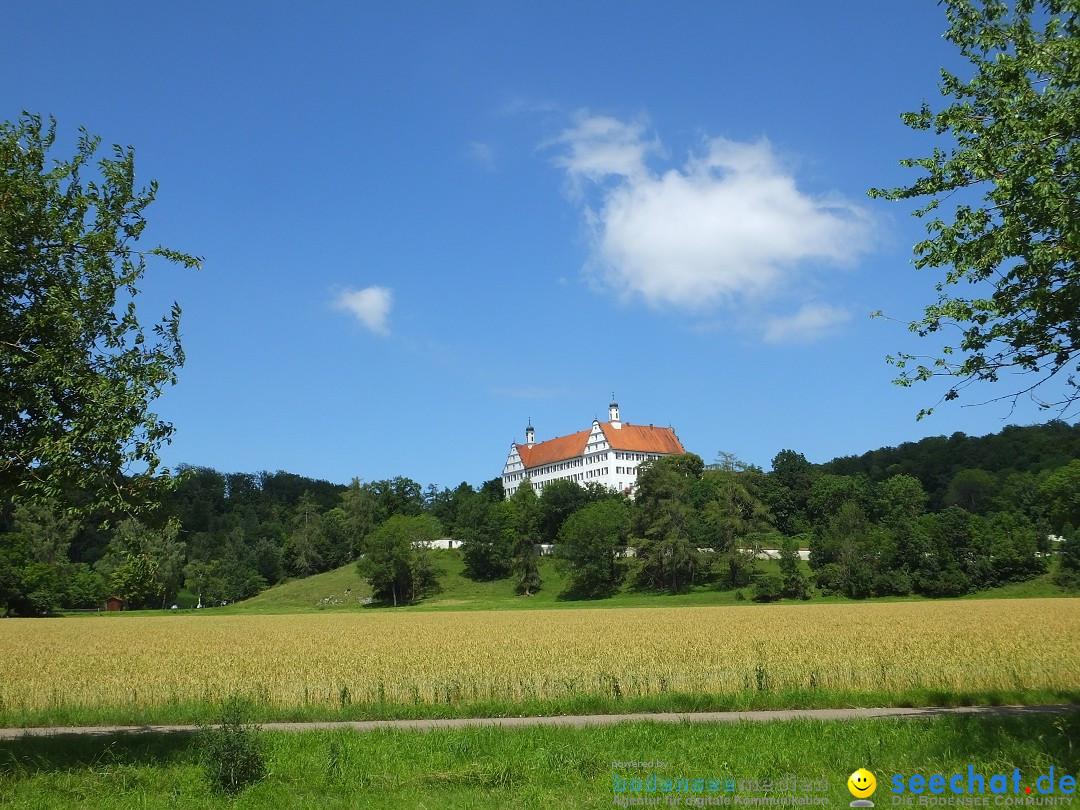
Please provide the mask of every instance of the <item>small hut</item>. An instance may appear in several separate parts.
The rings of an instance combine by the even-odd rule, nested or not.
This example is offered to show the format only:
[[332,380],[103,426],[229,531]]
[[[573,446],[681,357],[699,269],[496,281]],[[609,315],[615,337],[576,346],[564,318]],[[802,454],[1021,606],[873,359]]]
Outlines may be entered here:
[[106,611],[121,611],[124,607],[124,601],[121,597],[113,595],[108,597],[106,600]]

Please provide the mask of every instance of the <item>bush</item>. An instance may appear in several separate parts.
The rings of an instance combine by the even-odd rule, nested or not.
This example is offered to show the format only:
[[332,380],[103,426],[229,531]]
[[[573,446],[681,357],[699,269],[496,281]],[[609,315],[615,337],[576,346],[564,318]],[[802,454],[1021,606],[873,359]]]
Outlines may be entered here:
[[839,565],[835,563],[829,563],[820,567],[814,575],[814,579],[817,586],[825,596],[829,596],[842,593],[842,582],[843,576],[842,571]]
[[757,602],[767,602],[776,601],[781,598],[783,583],[781,579],[778,575],[768,574],[759,577],[755,582],[753,600]]
[[224,704],[221,724],[216,727],[202,727],[197,736],[204,773],[213,791],[221,793],[237,793],[265,777],[267,772],[263,747],[258,728],[244,723],[246,714],[244,704],[234,697]]
[[879,571],[874,577],[873,591],[875,596],[884,596],[893,595],[904,596],[910,594],[912,590],[912,583],[911,578],[906,570],[902,568]]

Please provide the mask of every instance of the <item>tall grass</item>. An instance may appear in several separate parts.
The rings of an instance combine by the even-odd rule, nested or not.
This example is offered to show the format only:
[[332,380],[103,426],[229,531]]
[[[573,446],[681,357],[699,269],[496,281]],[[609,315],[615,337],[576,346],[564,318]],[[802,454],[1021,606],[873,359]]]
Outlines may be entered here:
[[120,706],[136,720],[141,710],[220,701],[236,694],[257,705],[279,709],[314,707],[337,710],[386,705],[424,707],[538,703],[588,699],[620,701],[669,695],[729,696],[785,693],[861,694],[972,693],[1080,690],[1080,599],[1042,599],[1006,601],[769,606],[751,610],[721,607],[488,612],[320,614],[261,616],[162,616],[45,621],[11,620],[0,623],[0,715]]

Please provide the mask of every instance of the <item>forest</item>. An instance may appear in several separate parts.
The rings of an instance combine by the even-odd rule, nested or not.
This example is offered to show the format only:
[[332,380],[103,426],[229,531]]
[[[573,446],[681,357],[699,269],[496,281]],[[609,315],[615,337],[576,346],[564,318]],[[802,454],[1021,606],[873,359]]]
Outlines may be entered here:
[[[500,479],[442,489],[403,477],[341,485],[284,472],[226,473],[203,467],[181,467],[159,510],[137,518],[74,509],[78,496],[11,506],[0,519],[0,593],[7,615],[46,615],[69,609],[97,609],[109,595],[121,596],[129,608],[167,608],[185,588],[204,606],[241,601],[276,583],[357,562],[377,598],[393,605],[417,601],[439,585],[424,542],[448,536],[461,541],[466,573],[477,580],[511,577],[517,593],[527,595],[542,587],[534,553],[544,543],[568,575],[571,598],[602,598],[625,586],[673,594],[694,587],[737,588],[759,601],[829,595],[857,598],[914,594],[948,598],[1034,577],[1054,566],[1054,581],[1066,589],[1080,588],[1080,426],[1058,421],[1031,427],[1010,426],[995,435],[935,437],[814,465],[794,449],[778,451],[768,472],[722,452],[710,465],[694,454],[660,459],[643,466],[634,499],[600,488],[553,481],[538,495],[525,485],[505,500]],[[758,563],[765,548],[779,560],[779,574],[762,572]],[[798,559],[808,549],[809,568]]]

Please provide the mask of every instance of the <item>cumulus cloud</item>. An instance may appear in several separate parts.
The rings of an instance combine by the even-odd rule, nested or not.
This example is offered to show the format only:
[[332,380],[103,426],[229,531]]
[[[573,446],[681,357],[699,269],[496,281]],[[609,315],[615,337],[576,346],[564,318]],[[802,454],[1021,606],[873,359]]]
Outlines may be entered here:
[[811,303],[803,305],[795,314],[787,316],[775,316],[766,320],[763,338],[770,343],[809,342],[832,332],[840,325],[850,319],[850,313],[842,308],[820,303]]
[[811,195],[799,189],[791,172],[781,162],[767,140],[745,143],[719,138],[709,139],[679,167],[660,172],[649,167],[649,157],[664,153],[659,140],[647,134],[645,125],[584,113],[550,145],[559,151],[552,161],[565,171],[576,201],[580,202],[590,238],[591,254],[588,269],[604,285],[624,295],[640,297],[650,306],[700,312],[743,301],[789,296],[810,265],[847,265],[866,248],[870,220],[862,208],[836,196]]
[[377,334],[385,336],[389,334],[388,320],[392,303],[392,292],[388,287],[372,286],[360,290],[346,289],[339,291],[333,301],[333,308],[350,312],[368,329]]

